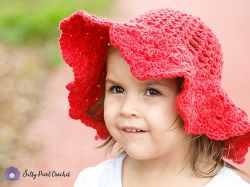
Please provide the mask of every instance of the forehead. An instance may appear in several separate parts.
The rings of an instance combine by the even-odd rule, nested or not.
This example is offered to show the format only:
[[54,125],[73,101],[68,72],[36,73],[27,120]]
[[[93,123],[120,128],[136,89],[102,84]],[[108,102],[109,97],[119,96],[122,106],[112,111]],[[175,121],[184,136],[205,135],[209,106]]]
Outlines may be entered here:
[[118,50],[113,47],[110,47],[108,54],[107,63],[107,77],[106,79],[118,80],[122,78],[120,77],[123,77],[123,79],[135,79],[130,70],[130,68],[129,66],[121,56]]
[[112,64],[116,65],[120,62],[125,62],[123,58],[121,56],[120,52],[115,48],[111,46],[110,48],[109,46],[108,52],[107,63],[108,67],[110,64],[114,65]]

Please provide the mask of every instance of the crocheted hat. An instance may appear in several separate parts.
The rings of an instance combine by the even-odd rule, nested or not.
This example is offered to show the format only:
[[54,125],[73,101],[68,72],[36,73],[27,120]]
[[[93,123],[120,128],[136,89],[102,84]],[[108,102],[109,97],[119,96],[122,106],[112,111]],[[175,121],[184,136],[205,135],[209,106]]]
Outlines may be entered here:
[[68,97],[70,106],[69,115],[74,119],[79,119],[86,125],[96,129],[97,133],[97,138],[106,139],[109,135],[103,117],[103,101],[105,84],[107,51],[109,46],[111,45],[118,49],[122,57],[129,65],[132,73],[138,80],[159,79],[182,77],[184,80],[181,91],[176,100],[176,108],[178,112],[182,117],[184,121],[184,130],[188,133],[205,135],[211,139],[218,140],[224,140],[226,149],[224,156],[238,163],[242,163],[250,145],[250,124],[248,120],[247,115],[244,111],[234,105],[232,101],[221,87],[221,75],[223,62],[221,47],[216,37],[212,32],[200,19],[178,11],[165,9],[161,10],[151,11],[125,23],[115,23],[105,19],[98,18],[83,11],[79,11],[61,22],[60,27],[62,33],[59,41],[63,58],[68,65],[72,67],[74,75],[74,81],[68,84],[69,95]]

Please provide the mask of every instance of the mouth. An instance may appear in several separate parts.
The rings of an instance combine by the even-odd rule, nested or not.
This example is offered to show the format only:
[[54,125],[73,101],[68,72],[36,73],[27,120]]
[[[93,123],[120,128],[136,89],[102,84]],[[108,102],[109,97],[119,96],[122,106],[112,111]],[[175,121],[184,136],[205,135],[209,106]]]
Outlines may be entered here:
[[147,131],[134,127],[124,127],[126,128],[122,128],[122,132],[123,131],[126,133],[134,134],[143,133],[147,132]]
[[130,133],[134,133],[143,132],[147,132],[139,129],[121,129],[124,131]]

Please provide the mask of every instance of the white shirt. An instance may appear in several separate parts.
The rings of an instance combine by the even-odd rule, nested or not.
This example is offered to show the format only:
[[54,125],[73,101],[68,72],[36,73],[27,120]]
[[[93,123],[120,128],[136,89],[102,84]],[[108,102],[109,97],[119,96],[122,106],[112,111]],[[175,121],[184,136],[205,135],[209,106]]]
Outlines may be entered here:
[[[83,170],[78,176],[76,181],[75,182],[74,187],[122,187],[122,180],[121,175],[122,167],[122,163],[126,155],[127,154],[125,154],[109,160],[107,160],[101,163],[94,167],[89,167]],[[242,179],[238,174],[231,169],[226,167],[223,167],[214,178],[211,179],[208,184],[207,184],[203,187],[250,187],[250,184],[249,184]]]

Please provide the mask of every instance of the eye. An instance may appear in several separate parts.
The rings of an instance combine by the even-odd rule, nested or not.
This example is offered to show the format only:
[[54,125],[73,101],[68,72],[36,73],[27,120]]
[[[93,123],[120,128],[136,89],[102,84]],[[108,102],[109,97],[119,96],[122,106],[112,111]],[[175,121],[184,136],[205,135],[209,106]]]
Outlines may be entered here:
[[124,91],[124,89],[122,87],[118,86],[113,86],[111,87],[110,87],[108,91],[115,94],[123,93]]
[[157,90],[152,88],[148,88],[146,92],[147,97],[148,96],[152,96],[152,97],[161,95],[161,93]]

